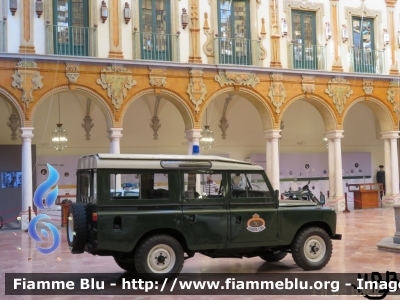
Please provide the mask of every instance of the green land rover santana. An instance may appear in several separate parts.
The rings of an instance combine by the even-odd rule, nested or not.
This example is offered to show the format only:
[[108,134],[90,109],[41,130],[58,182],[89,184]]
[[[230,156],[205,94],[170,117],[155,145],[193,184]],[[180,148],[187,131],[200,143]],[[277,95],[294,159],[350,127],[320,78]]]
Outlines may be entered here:
[[[332,239],[342,239],[336,232],[336,214],[334,210],[322,207],[308,201],[290,200],[280,201],[261,167],[245,162],[213,156],[101,154],[83,157],[79,160],[77,174],[77,203],[70,206],[67,225],[68,242],[72,253],[77,254],[85,251],[94,255],[113,256],[118,266],[127,271],[142,273],[146,279],[172,278],[180,273],[185,259],[190,258],[197,252],[213,258],[238,258],[258,256],[268,262],[280,261],[290,252],[297,265],[305,270],[319,270],[327,264],[332,254]],[[121,189],[128,192],[121,193]]]

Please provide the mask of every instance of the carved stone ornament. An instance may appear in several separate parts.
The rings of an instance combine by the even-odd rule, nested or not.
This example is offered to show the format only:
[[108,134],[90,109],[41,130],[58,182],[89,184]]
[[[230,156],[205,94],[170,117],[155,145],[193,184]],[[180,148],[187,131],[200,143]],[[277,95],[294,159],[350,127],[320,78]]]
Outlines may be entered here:
[[158,117],[158,112],[159,106],[161,99],[161,97],[156,97],[156,100],[154,110],[154,114],[151,120],[150,127],[153,131],[153,139],[156,140],[158,139],[158,130],[159,130],[161,126],[160,121]]
[[222,87],[225,85],[238,85],[251,86],[254,88],[260,81],[260,79],[255,74],[240,72],[231,72],[227,71],[225,72],[220,72],[218,73],[220,74],[215,76],[215,81],[217,81],[220,85]]
[[307,95],[305,96],[309,96],[309,94],[311,94],[315,92],[315,78],[314,76],[306,75],[302,75],[302,91]]
[[363,89],[366,95],[371,95],[374,88],[373,85],[373,80],[368,79],[364,79],[363,82]]
[[112,98],[112,103],[114,107],[118,112],[123,102],[123,100],[126,96],[127,90],[132,89],[130,88],[138,83],[132,79],[132,72],[121,66],[109,66],[105,69],[101,69],[101,75],[100,79],[97,79],[97,84],[101,85],[103,89],[107,89],[108,93],[108,97]]
[[229,94],[229,95],[225,100],[222,116],[220,120],[219,127],[221,129],[222,133],[222,139],[226,139],[226,132],[229,126],[228,121],[228,120],[226,117],[227,110],[229,103],[233,99],[232,94]]
[[150,81],[149,81],[151,86],[158,88],[166,86],[166,69],[150,69],[150,72],[149,77]]
[[9,122],[7,122],[7,126],[11,129],[11,140],[16,140],[17,138],[17,134],[16,132],[17,130],[20,126],[19,119],[16,113],[13,111],[9,118]]
[[208,14],[206,11],[204,14],[204,24],[203,29],[206,36],[206,41],[203,45],[203,50],[207,57],[210,57],[214,55],[214,30],[210,29],[208,22]]
[[43,76],[40,75],[40,71],[37,68],[37,64],[32,61],[21,61],[17,63],[17,67],[14,74],[12,76],[13,80],[12,87],[22,90],[23,94],[22,95],[22,100],[28,108],[29,103],[33,101],[33,91],[39,89],[40,89],[44,86],[42,82]]
[[387,98],[389,102],[393,104],[394,106],[394,111],[395,113],[399,113],[400,111],[400,82],[396,80],[392,80],[389,85],[389,88],[387,92],[388,96]]
[[68,79],[70,83],[77,83],[77,81],[79,77],[79,64],[66,64],[66,76]]
[[325,91],[332,99],[340,116],[341,116],[348,97],[352,94],[353,94],[353,90],[351,90],[350,84],[346,79],[342,78],[334,78],[328,82],[328,87]]
[[189,93],[190,99],[195,106],[195,110],[197,114],[200,110],[199,105],[201,105],[207,92],[206,87],[203,81],[202,74],[203,76],[203,71],[199,70],[190,70],[189,73],[191,77],[187,90],[188,95]]
[[92,124],[93,119],[89,116],[91,115],[86,115],[84,119],[83,120],[84,123],[81,124],[82,128],[84,128],[85,132],[86,132],[85,137],[86,140],[89,141],[91,137],[90,131],[94,126],[93,122]]
[[271,102],[275,107],[276,109],[275,111],[279,116],[280,112],[280,108],[283,104],[286,97],[286,93],[283,82],[283,75],[281,74],[274,74],[270,75],[271,80],[271,84],[270,89],[268,95],[271,100]]

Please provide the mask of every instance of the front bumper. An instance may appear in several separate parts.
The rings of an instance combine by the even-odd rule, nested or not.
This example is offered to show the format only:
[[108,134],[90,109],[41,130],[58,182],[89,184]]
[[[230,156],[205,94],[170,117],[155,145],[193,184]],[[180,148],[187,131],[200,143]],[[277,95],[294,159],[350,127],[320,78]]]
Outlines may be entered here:
[[341,240],[342,239],[342,235],[340,234],[336,234],[330,239],[335,240]]

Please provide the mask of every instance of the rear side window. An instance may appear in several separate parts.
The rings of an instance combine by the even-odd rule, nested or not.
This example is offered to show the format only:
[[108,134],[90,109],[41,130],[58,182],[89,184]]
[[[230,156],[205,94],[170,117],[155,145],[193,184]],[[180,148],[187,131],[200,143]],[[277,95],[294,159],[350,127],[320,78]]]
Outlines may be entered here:
[[168,175],[161,173],[149,173],[144,173],[116,174],[110,174],[110,196],[112,200],[128,199],[165,199],[165,200],[169,199],[169,188]]
[[78,197],[76,201],[84,203],[95,202],[97,197],[96,178],[96,172],[92,172],[88,171],[90,172],[82,172],[77,174],[77,193]]

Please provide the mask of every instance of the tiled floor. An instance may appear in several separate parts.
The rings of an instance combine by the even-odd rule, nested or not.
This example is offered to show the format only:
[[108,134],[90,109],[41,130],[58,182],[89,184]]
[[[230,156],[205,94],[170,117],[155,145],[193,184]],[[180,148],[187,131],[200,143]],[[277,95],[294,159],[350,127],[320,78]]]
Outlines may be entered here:
[[[393,209],[371,209],[354,211],[349,214],[338,214],[338,233],[343,233],[343,239],[339,241],[333,241],[334,252],[331,260],[327,266],[319,272],[330,273],[369,273],[373,271],[400,271],[400,254],[378,251],[376,245],[383,237],[392,236],[395,230]],[[61,245],[54,253],[47,255],[40,254],[35,248],[35,244],[26,232],[7,230],[0,230],[0,299],[105,299],[122,298],[122,296],[4,296],[4,273],[54,272],[85,273],[89,272],[96,273],[124,273],[117,265],[112,258],[93,256],[89,254],[74,255],[69,252],[64,228],[60,229],[61,237]],[[282,262],[270,264],[263,262],[260,258],[242,259],[213,259],[197,254],[194,258],[186,260],[182,273],[193,273],[207,272],[216,273],[261,273],[282,272],[287,273],[304,272],[295,265],[290,254]],[[276,299],[278,296],[219,296],[218,299]],[[210,296],[157,296],[166,299],[210,299]],[[316,296],[311,298],[334,299],[365,299],[361,297]],[[279,299],[309,299],[311,296],[279,296]],[[125,296],[126,298],[145,299],[155,299],[156,296]]]

